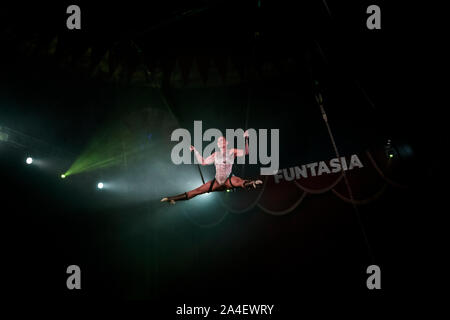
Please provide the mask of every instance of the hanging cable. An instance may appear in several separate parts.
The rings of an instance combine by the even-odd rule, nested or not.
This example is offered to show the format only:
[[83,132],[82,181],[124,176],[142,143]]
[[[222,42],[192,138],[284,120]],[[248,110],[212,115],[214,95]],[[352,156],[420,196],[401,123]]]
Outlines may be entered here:
[[[344,168],[334,137],[329,124],[326,112],[323,105],[323,98],[319,88],[319,84],[317,80],[314,81],[315,95],[316,101],[319,106],[322,116],[327,128],[329,136],[333,146],[333,148],[337,158],[338,158],[342,168]],[[348,178],[344,169],[342,169],[342,172],[350,200],[356,215],[356,217],[360,226],[366,247],[367,247],[368,253],[372,262],[375,260],[366,234],[365,229],[360,216],[359,210],[356,204],[354,199],[352,190],[349,183]]]

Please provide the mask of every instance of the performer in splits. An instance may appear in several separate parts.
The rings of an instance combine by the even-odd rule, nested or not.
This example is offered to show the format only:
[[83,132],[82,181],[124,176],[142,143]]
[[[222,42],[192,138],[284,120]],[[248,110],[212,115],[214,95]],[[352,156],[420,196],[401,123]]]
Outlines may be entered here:
[[244,132],[245,142],[245,150],[235,149],[228,149],[227,147],[228,143],[224,137],[219,137],[217,140],[219,151],[212,154],[205,159],[200,154],[192,145],[189,149],[194,152],[198,162],[202,165],[208,165],[214,163],[216,168],[216,174],[213,180],[209,181],[197,188],[179,195],[168,197],[161,199],[161,202],[169,202],[174,205],[176,201],[190,199],[198,195],[215,191],[222,191],[235,188],[246,188],[251,187],[256,188],[256,186],[262,184],[262,180],[245,180],[232,175],[232,168],[235,156],[244,156],[248,154],[248,131]]

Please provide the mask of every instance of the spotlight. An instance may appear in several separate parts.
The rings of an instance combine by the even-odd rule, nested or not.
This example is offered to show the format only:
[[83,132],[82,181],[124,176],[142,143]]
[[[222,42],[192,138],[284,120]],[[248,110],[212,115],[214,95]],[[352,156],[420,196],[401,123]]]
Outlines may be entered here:
[[64,179],[66,178],[66,175],[65,174],[61,174],[61,178]]
[[28,164],[32,164],[33,160],[31,157],[29,157],[26,159],[26,163]]
[[103,189],[104,186],[102,182],[99,182],[97,186],[99,190],[100,189]]

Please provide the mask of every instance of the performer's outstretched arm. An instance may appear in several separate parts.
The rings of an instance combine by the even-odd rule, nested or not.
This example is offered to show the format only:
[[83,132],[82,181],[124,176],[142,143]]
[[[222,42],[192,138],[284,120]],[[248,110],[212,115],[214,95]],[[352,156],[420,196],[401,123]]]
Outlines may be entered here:
[[208,165],[214,163],[215,157],[215,153],[212,154],[206,158],[206,159],[202,157],[200,153],[194,148],[196,147],[191,146],[190,149],[192,151],[194,151],[194,153],[199,163],[199,164],[204,165]]

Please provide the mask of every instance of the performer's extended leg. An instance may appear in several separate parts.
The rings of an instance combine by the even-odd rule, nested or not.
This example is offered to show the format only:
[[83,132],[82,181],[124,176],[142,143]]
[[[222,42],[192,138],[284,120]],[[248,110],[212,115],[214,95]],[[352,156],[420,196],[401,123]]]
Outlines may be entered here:
[[[175,204],[175,201],[186,200],[190,199],[198,195],[206,193],[211,190],[211,192],[216,191],[222,191],[226,189],[227,188],[223,185],[219,185],[215,179],[214,179],[202,185],[197,188],[182,194],[176,196],[168,197],[161,199],[161,203],[162,202],[170,201],[171,204]],[[212,187],[211,189],[211,183],[214,183]]]
[[[161,202],[165,202],[169,201],[172,205],[177,201],[190,199],[198,195],[210,192],[219,191],[223,191],[227,189],[240,188],[249,188],[251,187],[256,188],[257,185],[261,185],[263,182],[260,180],[245,180],[241,178],[236,176],[232,176],[231,178],[226,180],[226,182],[222,185],[218,184],[218,183],[215,179],[208,182],[202,185],[197,188],[182,194],[176,196],[168,197],[161,199]],[[214,184],[211,186],[212,182]]]
[[[228,179],[227,178],[226,185],[227,189],[236,188],[247,188],[251,187],[256,188],[257,185],[261,185],[263,182],[260,180],[245,180],[241,178],[236,176],[233,176]],[[230,184],[230,179],[231,179],[231,183]]]

